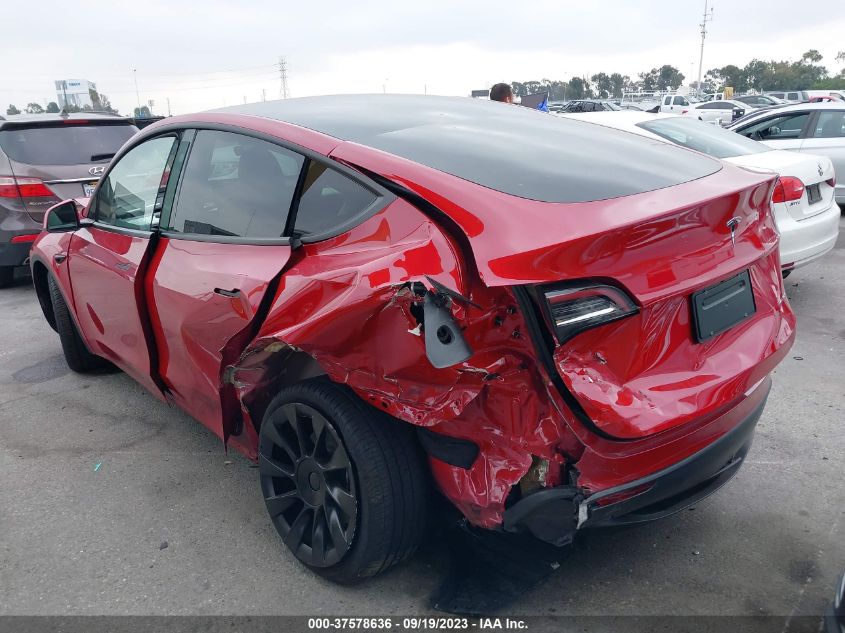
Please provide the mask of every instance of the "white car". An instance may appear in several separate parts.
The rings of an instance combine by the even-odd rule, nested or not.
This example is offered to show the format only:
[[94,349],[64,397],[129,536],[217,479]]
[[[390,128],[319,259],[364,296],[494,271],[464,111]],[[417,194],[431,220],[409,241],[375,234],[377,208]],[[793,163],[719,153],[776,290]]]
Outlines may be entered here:
[[[831,160],[840,179],[845,180],[845,102],[831,102],[827,103],[802,103],[752,114],[730,126],[731,130],[776,149],[785,149],[827,156]],[[838,204],[845,205],[845,182],[839,182],[836,187],[836,200]]]
[[822,256],[834,248],[839,232],[840,211],[834,200],[835,175],[833,166],[829,158],[787,151],[778,151],[724,129],[684,117],[623,111],[594,113],[588,116],[574,114],[566,116],[671,142],[747,168],[775,171],[779,176],[772,198],[774,216],[781,235],[780,248],[781,263],[784,277],[792,270]]
[[737,119],[745,114],[747,109],[752,109],[746,104],[732,100],[723,99],[693,104],[685,111],[678,113],[688,117],[692,117],[705,122],[726,126],[730,125],[733,120]]

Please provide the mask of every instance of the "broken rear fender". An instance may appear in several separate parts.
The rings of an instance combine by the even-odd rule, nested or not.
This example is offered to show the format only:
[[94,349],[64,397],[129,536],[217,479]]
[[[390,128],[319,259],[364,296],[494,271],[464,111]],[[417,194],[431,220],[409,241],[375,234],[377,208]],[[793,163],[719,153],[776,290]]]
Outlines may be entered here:
[[[564,461],[557,450],[563,436],[574,438],[548,393],[552,384],[541,369],[509,288],[489,288],[467,275],[458,245],[429,217],[400,198],[350,232],[333,239],[307,245],[282,276],[276,296],[257,336],[227,372],[227,380],[235,389],[245,416],[257,424],[268,399],[288,382],[323,373],[337,383],[346,384],[366,402],[405,422],[477,443],[480,454],[468,470],[432,460],[434,476],[447,497],[474,523],[490,528],[500,523],[506,497],[531,466],[533,454],[558,464]],[[425,295],[435,287],[432,280],[467,298],[446,301],[449,312],[473,354],[466,361],[436,369],[428,359],[421,325]],[[232,441],[256,457],[255,428],[233,433]]]

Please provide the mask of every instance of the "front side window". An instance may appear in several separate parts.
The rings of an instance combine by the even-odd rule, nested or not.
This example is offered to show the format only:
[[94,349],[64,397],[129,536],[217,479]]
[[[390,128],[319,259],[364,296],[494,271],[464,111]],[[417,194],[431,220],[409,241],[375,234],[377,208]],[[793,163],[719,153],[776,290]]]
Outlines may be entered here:
[[268,239],[282,238],[304,158],[299,154],[262,140],[230,132],[200,130],[197,134],[185,167],[169,231],[191,234]]
[[795,139],[799,138],[802,130],[805,127],[810,115],[807,111],[803,113],[795,113],[768,118],[764,120],[750,125],[740,131],[743,135],[756,140],[776,140]]
[[674,105],[686,106],[690,105],[684,97],[677,97],[677,95],[674,99]]
[[820,113],[813,135],[814,138],[832,138],[845,137],[845,111],[829,111]]
[[379,197],[374,192],[337,171],[317,162],[311,161],[304,181],[302,194],[298,206],[294,230],[300,235],[304,236],[321,234],[335,231],[339,227],[347,224],[370,209]]
[[168,162],[176,143],[176,138],[172,136],[151,139],[145,142],[126,153],[116,164],[100,187],[97,197],[97,221],[117,227],[149,231],[154,212],[161,209],[169,177]]

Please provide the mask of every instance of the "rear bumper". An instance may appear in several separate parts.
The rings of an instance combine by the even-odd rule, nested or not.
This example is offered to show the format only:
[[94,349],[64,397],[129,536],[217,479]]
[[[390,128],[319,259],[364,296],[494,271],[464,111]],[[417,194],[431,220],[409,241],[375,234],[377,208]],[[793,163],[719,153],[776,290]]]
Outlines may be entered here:
[[757,423],[766,404],[768,392],[761,402],[735,427],[698,452],[675,464],[650,475],[625,484],[596,493],[585,499],[579,509],[579,527],[592,527],[639,523],[663,518],[686,508],[715,492],[738,472],[751,446]]
[[504,529],[510,531],[527,531],[544,541],[559,545],[568,544],[578,529],[641,523],[666,517],[694,504],[715,492],[738,472],[751,446],[756,425],[764,409],[771,383],[760,386],[765,392],[758,402],[736,425],[700,450],[673,464],[649,475],[595,493],[584,498],[579,488],[563,486],[540,491],[522,499],[505,512]]
[[838,238],[841,213],[839,207],[832,201],[830,206],[824,211],[806,219],[800,220],[777,218],[778,227],[781,234],[780,243],[780,258],[783,268],[796,268],[807,264],[821,257],[833,249]]
[[8,242],[4,243],[0,243],[0,266],[9,266],[13,267],[25,265],[28,259],[32,242],[27,242],[15,243]]

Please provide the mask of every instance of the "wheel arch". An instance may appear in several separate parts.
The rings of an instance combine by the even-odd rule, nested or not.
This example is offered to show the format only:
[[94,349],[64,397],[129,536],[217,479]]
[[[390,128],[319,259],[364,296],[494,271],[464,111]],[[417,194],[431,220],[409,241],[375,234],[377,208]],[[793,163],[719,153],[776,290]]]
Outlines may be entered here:
[[57,328],[48,282],[48,278],[50,273],[46,265],[39,259],[32,261],[31,269],[33,282],[38,300],[43,314],[48,323],[53,330],[57,332]]

